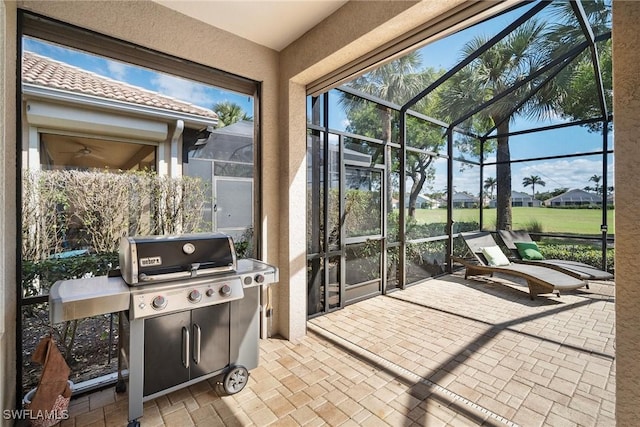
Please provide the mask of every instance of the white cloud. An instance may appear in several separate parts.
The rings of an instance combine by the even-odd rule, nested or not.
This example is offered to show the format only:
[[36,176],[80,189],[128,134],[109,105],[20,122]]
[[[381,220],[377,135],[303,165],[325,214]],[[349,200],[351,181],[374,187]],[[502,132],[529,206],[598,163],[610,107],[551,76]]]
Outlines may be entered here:
[[[602,175],[602,161],[583,158],[578,158],[574,159],[562,159],[554,161],[541,162],[512,169],[513,190],[531,192],[530,187],[524,188],[522,185],[523,178],[535,175],[540,176],[546,183],[545,189],[551,190],[556,188],[565,187],[572,189],[577,188],[581,189],[587,186],[592,186],[595,184],[588,179],[594,175]],[[613,185],[613,166],[609,164],[608,186]],[[536,187],[536,191],[545,191],[540,187]]]
[[107,61],[108,72],[110,77],[115,80],[126,81],[126,77],[128,69],[126,65],[118,62],[112,61]]
[[211,108],[214,102],[211,97],[207,92],[205,86],[198,83],[167,75],[159,74],[150,81],[156,87],[156,91],[165,95],[188,102],[206,108]]

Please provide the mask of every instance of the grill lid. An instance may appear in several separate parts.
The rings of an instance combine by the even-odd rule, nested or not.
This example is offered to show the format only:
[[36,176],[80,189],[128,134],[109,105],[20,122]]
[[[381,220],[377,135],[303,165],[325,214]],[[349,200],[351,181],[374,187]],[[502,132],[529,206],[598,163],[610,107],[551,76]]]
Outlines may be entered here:
[[121,237],[119,253],[121,274],[126,283],[130,285],[145,284],[151,282],[165,281],[218,273],[235,271],[237,267],[237,258],[232,238],[226,234],[218,232],[214,233],[202,233],[160,236],[145,236]]

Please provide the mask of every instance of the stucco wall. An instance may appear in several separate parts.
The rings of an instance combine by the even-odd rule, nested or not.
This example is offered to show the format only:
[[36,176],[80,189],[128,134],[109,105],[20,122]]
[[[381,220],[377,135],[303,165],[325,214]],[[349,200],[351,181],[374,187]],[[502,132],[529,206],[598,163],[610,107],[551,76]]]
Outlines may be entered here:
[[615,217],[616,233],[616,256],[615,260],[616,290],[616,419],[618,426],[637,425],[640,418],[640,318],[640,271],[638,267],[638,243],[640,239],[640,188],[638,176],[640,161],[640,75],[638,67],[640,60],[640,33],[636,27],[640,19],[640,2],[630,1],[613,1],[613,55],[615,166],[616,213]]
[[[13,409],[15,394],[15,362],[16,277],[15,270],[16,237],[15,222],[15,177],[16,173],[15,120],[15,71],[16,67],[15,54],[15,35],[16,28],[15,5],[11,3],[0,3],[0,26],[3,30],[0,34],[0,121],[0,159],[2,166],[0,177],[0,225],[2,229],[0,236],[0,400],[0,410]],[[0,417],[0,424],[4,425],[10,423]]]

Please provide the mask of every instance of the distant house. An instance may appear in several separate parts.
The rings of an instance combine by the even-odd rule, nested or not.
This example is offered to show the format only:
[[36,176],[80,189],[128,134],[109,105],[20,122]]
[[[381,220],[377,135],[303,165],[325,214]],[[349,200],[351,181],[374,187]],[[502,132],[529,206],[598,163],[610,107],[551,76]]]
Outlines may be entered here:
[[[532,196],[522,192],[512,191],[511,194],[511,205],[514,207],[539,207],[543,204],[541,201],[533,198]],[[489,208],[496,208],[496,200],[492,199],[489,203]]]
[[602,206],[602,196],[595,193],[588,192],[580,189],[573,189],[544,201],[544,205],[552,207],[575,206]]
[[[439,202],[426,196],[422,194],[418,194],[416,201],[416,209],[433,209],[437,207]],[[405,206],[409,207],[409,197],[408,194],[405,198]]]
[[[421,194],[417,196],[416,203],[416,209],[434,209],[438,207],[438,201],[435,200],[424,195]],[[399,200],[393,197],[392,202],[392,209],[399,209]],[[409,207],[409,195],[405,199],[405,207]]]
[[[465,192],[455,192],[452,198],[453,208],[473,208],[478,207],[479,202],[479,198]],[[444,206],[446,206],[446,199],[443,199],[442,204]]]

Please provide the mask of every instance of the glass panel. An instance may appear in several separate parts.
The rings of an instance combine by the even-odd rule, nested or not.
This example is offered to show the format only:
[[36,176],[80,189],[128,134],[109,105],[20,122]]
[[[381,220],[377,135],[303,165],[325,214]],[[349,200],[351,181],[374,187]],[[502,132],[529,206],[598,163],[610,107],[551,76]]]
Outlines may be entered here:
[[370,281],[376,279],[380,279],[381,275],[381,241],[369,241],[365,243],[349,245],[346,248],[346,285],[355,285],[359,283]]
[[376,170],[347,167],[345,174],[345,188],[346,186],[345,202],[344,225],[346,237],[355,237],[377,235],[382,233],[381,225],[382,201],[381,196],[382,176],[382,172]]
[[496,192],[497,188],[496,169],[496,165],[487,165],[489,166],[484,166],[483,173],[484,178],[482,187],[484,196],[483,209],[483,219],[482,230],[495,230],[497,222],[496,209]]
[[609,114],[614,114],[613,107],[612,74],[612,48],[611,39],[608,40],[596,43],[597,50],[598,50],[601,73],[601,77],[605,94],[606,105]]
[[318,314],[324,312],[325,301],[324,296],[325,296],[324,289],[324,265],[323,258],[316,258],[307,261],[307,266],[308,302],[307,300],[308,315]]
[[23,385],[25,394],[30,390],[38,386],[42,373],[42,365],[31,360],[32,356],[38,343],[42,338],[52,334],[69,365],[71,369],[69,379],[76,384],[117,371],[118,326],[118,315],[103,315],[57,324],[51,329],[49,321],[49,310],[45,304],[38,304],[23,308],[22,317],[22,341]]
[[253,177],[254,169],[253,165],[249,164],[244,164],[232,163],[216,161],[214,164],[214,172],[216,176],[223,177],[238,177],[251,178]]
[[456,233],[479,229],[479,212],[481,201],[479,197],[480,175],[480,167],[478,166],[453,160],[453,182],[454,186],[453,201],[453,210],[452,215],[454,222],[453,232]]
[[[254,158],[254,125],[253,121],[243,120],[212,131],[204,143],[189,147],[189,158],[198,158],[220,160],[250,164],[253,164]],[[189,136],[185,136],[185,144],[190,145],[191,141]]]
[[336,135],[330,134],[328,159],[329,175],[329,179],[327,183],[328,187],[328,228],[329,250],[339,249],[340,241],[340,156],[339,149],[340,145]]
[[399,250],[400,248],[396,246],[387,249],[387,264],[386,281],[387,279],[386,288],[388,290],[401,287],[400,278],[400,271],[401,269],[399,263]]
[[[184,171],[185,175],[201,179],[206,188],[213,188],[212,175],[213,160],[190,159],[190,161],[184,165]],[[212,199],[208,197],[204,200],[202,229],[213,231],[213,218]]]
[[[407,152],[407,177],[405,201],[406,227],[407,238],[414,239],[444,235],[446,231],[447,212],[446,207],[447,163],[447,159],[430,157],[421,153]],[[419,180],[424,177],[423,185],[414,187],[413,175]],[[415,210],[411,210],[413,198],[415,198]]]
[[407,278],[407,283],[411,284],[429,277],[432,277],[444,273],[444,266],[446,251],[446,240],[441,241],[407,244],[406,270]]
[[509,144],[511,160],[516,160],[543,157],[560,156],[564,155],[594,152],[601,152],[603,148],[603,138],[601,132],[590,132],[588,128],[580,126],[572,126],[568,127],[513,136],[509,137]]
[[391,168],[389,176],[390,185],[388,191],[386,191],[391,193],[390,202],[388,197],[386,202],[388,206],[387,211],[387,238],[390,243],[399,241],[399,219],[399,208],[400,196],[399,192],[400,176],[400,157],[402,154],[400,149],[390,148],[391,152]]
[[435,236],[444,234],[446,229],[446,210],[443,222],[440,214],[437,210],[441,202],[436,198],[432,197],[434,192],[435,169],[434,165],[439,159],[423,153],[408,151],[406,162],[407,178],[405,199],[406,213],[406,228],[407,238],[412,239]]
[[323,133],[315,131],[311,131],[307,138],[307,151],[306,155],[307,165],[307,249],[308,253],[317,253],[321,251],[323,239],[324,203],[323,169],[322,164],[323,157],[322,140]]
[[328,271],[329,275],[328,292],[328,301],[329,309],[337,308],[341,305],[340,296],[341,270],[341,256],[333,256],[328,259]]
[[344,154],[344,158],[345,164],[350,165],[366,167],[376,165],[384,165],[384,146],[380,144],[348,137],[344,137],[344,144],[345,149]]
[[326,97],[325,93],[316,98],[311,97],[307,97],[307,122],[316,125],[320,126],[324,126],[324,113],[323,102]]
[[[607,155],[607,183],[606,187],[607,201],[607,232],[608,236],[615,236],[615,192],[613,172],[614,170],[614,154]],[[609,263],[609,265],[613,266],[613,263]]]
[[[366,137],[380,140],[383,142],[398,142],[399,122],[399,112],[371,101],[338,90],[331,92],[332,105],[341,105],[344,116],[341,114],[330,115],[330,125],[331,129],[343,130],[350,133],[361,135]],[[348,86],[355,86],[352,81]],[[374,98],[378,93],[373,93]]]
[[446,129],[410,115],[407,115],[407,146],[436,153],[446,151]]
[[[602,155],[516,163],[512,164],[512,202],[513,228],[541,232],[549,232],[587,234],[599,234],[602,215],[598,212],[602,206],[603,183],[602,178]],[[484,211],[485,228],[495,229],[495,225],[490,222],[495,216],[495,200],[490,200],[488,209]],[[612,156],[608,156],[610,164],[607,180],[607,190],[613,192]],[[484,172],[491,174],[495,166],[490,166]]]

